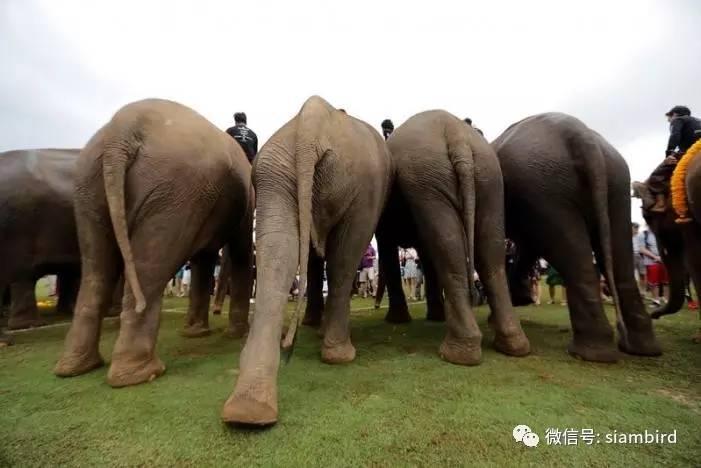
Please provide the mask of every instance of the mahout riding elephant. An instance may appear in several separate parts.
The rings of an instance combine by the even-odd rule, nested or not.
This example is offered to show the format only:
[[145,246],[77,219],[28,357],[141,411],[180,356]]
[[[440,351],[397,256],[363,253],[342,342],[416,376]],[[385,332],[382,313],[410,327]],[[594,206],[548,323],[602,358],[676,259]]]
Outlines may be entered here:
[[329,290],[324,313],[321,358],[326,363],[344,363],[354,360],[355,350],[350,338],[350,293],[357,268],[375,229],[389,189],[390,157],[383,139],[370,125],[336,109],[320,97],[315,96],[308,99],[295,117],[276,132],[261,150],[254,162],[253,178],[257,196],[256,247],[256,308],[247,342],[241,353],[239,374],[233,393],[224,405],[221,418],[226,422],[269,425],[278,419],[277,378],[280,356],[280,341],[289,288],[299,267],[300,273],[300,300],[284,343],[286,347],[293,343],[299,317],[304,307],[304,294],[313,281],[320,281],[320,271],[308,271],[308,263],[314,256],[326,260]]
[[630,178],[627,164],[618,152],[600,135],[575,118],[562,113],[547,113],[529,117],[509,127],[493,144],[498,156],[504,178],[507,237],[515,241],[518,252],[510,285],[514,306],[532,303],[527,275],[539,257],[544,257],[564,278],[574,338],[568,348],[570,353],[589,361],[615,362],[620,356],[614,343],[614,333],[604,313],[600,289],[600,271],[604,274],[611,288],[616,306],[619,336],[618,348],[626,353],[645,356],[656,356],[662,353],[634,280],[632,243],[630,231]]
[[[445,313],[449,332],[441,347],[441,355],[448,361],[459,364],[474,365],[481,361],[481,333],[475,320],[470,299],[474,268],[487,287],[489,303],[492,311],[489,323],[496,330],[494,348],[508,355],[521,356],[529,353],[530,345],[511,307],[504,261],[505,251],[502,177],[496,155],[484,138],[460,119],[444,111],[437,110],[417,114],[393,132],[387,141],[397,173],[395,191],[405,200],[410,216],[402,215],[408,225],[404,235],[414,230],[436,273],[436,279],[445,296]],[[399,281],[399,269],[392,251],[396,251],[396,242],[383,241],[383,232],[378,231],[378,243],[390,254],[383,256],[380,249],[380,259],[385,268],[390,296],[403,297]]]
[[[690,160],[685,172],[680,177],[685,189],[688,211],[686,222],[677,222],[678,216],[673,207],[671,196],[667,201],[667,208],[664,213],[650,212],[655,200],[643,198],[642,212],[647,224],[657,238],[660,253],[669,274],[670,282],[670,292],[669,301],[651,314],[653,319],[678,312],[683,306],[685,301],[686,283],[687,275],[691,277],[696,291],[701,291],[701,156],[697,155]],[[639,190],[640,181],[634,184],[635,195],[640,196],[648,192],[644,190]],[[696,338],[701,342],[701,330]]]
[[38,313],[35,294],[35,282],[46,274],[58,274],[59,296],[57,312],[69,315],[72,311],[79,281],[80,255],[73,212],[73,186],[76,163],[80,149],[35,149],[31,150],[17,150],[0,153],[0,257],[3,263],[0,273],[0,290],[11,289],[11,304],[8,325],[9,329],[27,328],[44,324]]
[[250,166],[242,150],[235,141],[193,110],[172,101],[149,99],[129,104],[119,110],[108,123],[97,132],[81,152],[76,171],[75,210],[83,273],[73,321],[67,336],[63,353],[54,370],[59,377],[80,375],[103,364],[99,349],[101,317],[110,306],[113,291],[120,275],[125,277],[119,335],[115,344],[107,380],[110,385],[118,387],[146,382],[162,374],[166,368],[155,352],[163,290],[180,266],[190,259],[193,266],[192,293],[187,322],[197,329],[206,327],[211,279],[218,249],[229,243],[233,274],[229,327],[233,334],[242,335],[248,327],[249,292],[251,283],[252,221],[254,197],[250,179]]

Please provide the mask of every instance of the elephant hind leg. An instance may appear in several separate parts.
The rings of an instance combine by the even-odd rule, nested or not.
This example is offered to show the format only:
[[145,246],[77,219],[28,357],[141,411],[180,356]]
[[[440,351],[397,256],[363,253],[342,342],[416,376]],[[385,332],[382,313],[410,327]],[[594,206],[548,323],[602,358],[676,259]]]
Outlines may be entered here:
[[251,235],[252,225],[248,223],[242,223],[242,228],[236,237],[229,242],[229,251],[231,267],[228,279],[230,295],[229,312],[229,322],[226,335],[231,338],[242,338],[248,334],[250,327],[249,321],[250,309],[250,300],[252,293],[253,279],[253,244]]
[[62,355],[54,369],[55,374],[62,377],[78,376],[101,366],[103,362],[98,350],[101,328],[101,318],[106,315],[112,303],[112,295],[119,276],[121,261],[110,225],[101,221],[109,219],[105,209],[101,216],[95,213],[93,208],[86,210],[82,209],[82,203],[78,202],[76,206],[77,225],[82,261],[80,286],[73,319],[66,338]]
[[188,311],[185,320],[185,326],[181,333],[182,336],[191,338],[206,336],[211,333],[209,326],[209,315],[210,289],[216,258],[216,252],[201,252],[194,257],[190,262],[191,268],[191,287],[189,293],[189,302]]
[[[172,217],[168,214],[153,216],[145,220],[133,230],[131,240],[136,272],[146,300],[146,309],[140,313],[136,312],[134,295],[128,282],[125,281],[119,335],[115,344],[107,380],[112,387],[120,387],[148,382],[156,378],[165,372],[165,366],[156,354],[156,343],[160,321],[160,315],[164,289],[179,267],[191,256],[197,230],[193,229],[192,218],[182,213],[182,224],[174,223]],[[167,255],[163,253],[168,248]]]
[[351,292],[357,268],[372,237],[372,228],[368,228],[367,215],[360,212],[362,208],[356,207],[357,215],[349,214],[331,231],[327,244],[327,270],[329,286],[329,291],[325,309],[323,328],[322,361],[332,364],[345,363],[355,360],[356,350],[351,342],[350,333],[350,304]]
[[544,231],[543,245],[546,258],[563,277],[566,288],[568,304],[573,331],[573,339],[567,350],[572,354],[587,361],[604,362],[615,362],[621,357],[614,343],[614,332],[604,312],[600,291],[600,275],[593,262],[592,243],[586,223],[577,212],[571,211],[561,215],[549,230]]
[[440,354],[442,358],[451,363],[463,365],[478,365],[481,361],[481,344],[482,336],[468,298],[468,281],[467,254],[462,223],[453,207],[447,201],[439,204],[417,205],[417,216],[424,220],[420,228],[421,245],[425,246],[431,260],[437,267],[438,283],[444,288],[447,333],[440,347]]

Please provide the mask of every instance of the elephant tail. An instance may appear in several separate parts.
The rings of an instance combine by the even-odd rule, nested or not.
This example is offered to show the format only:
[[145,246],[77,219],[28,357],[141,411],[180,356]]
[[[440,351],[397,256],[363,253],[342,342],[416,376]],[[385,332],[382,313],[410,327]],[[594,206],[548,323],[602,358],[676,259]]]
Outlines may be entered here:
[[612,238],[609,209],[608,182],[605,157],[600,147],[591,135],[571,141],[573,153],[577,155],[586,172],[586,177],[589,183],[598,231],[599,243],[604,265],[603,271],[608,281],[616,312],[618,329],[624,341],[627,341],[627,333],[623,317],[620,308],[620,303],[614,275]]
[[304,308],[306,303],[309,250],[310,243],[314,244],[315,249],[318,244],[318,237],[313,225],[312,214],[312,196],[314,173],[316,164],[329,146],[324,137],[324,124],[328,117],[335,109],[323,99],[314,95],[305,102],[297,117],[296,132],[295,154],[299,232],[299,298],[297,306],[294,310],[288,331],[283,341],[282,346],[286,353],[286,360],[290,359],[293,351],[296,338],[296,332],[302,318]]
[[466,237],[468,258],[469,256],[468,275],[469,297],[471,302],[474,289],[475,255],[474,249],[475,239],[476,193],[474,156],[469,140],[466,136],[463,121],[458,121],[455,127],[446,131],[448,155],[458,182],[458,187],[461,209],[461,217]]
[[146,307],[146,302],[137,275],[131,246],[129,238],[125,202],[125,183],[127,167],[130,161],[130,155],[132,159],[139,151],[139,145],[129,143],[123,139],[105,143],[102,158],[102,166],[105,192],[112,224],[116,240],[124,261],[125,277],[134,295],[135,301],[135,311],[142,314]]

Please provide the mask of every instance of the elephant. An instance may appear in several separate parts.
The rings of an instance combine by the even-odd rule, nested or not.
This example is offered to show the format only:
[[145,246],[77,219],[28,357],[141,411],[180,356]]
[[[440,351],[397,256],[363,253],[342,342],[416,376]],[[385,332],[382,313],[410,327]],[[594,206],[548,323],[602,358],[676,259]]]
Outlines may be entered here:
[[155,352],[164,287],[180,266],[190,259],[193,266],[192,293],[186,323],[197,330],[207,327],[210,285],[217,253],[224,244],[229,244],[232,263],[232,293],[229,328],[233,335],[243,335],[248,327],[249,292],[251,283],[252,223],[254,195],[250,180],[250,166],[242,150],[235,141],[193,110],[175,102],[157,99],[148,99],[125,105],[94,135],[81,152],[77,164],[74,202],[83,273],[73,320],[65,341],[63,353],[54,369],[56,376],[67,377],[83,374],[103,364],[99,349],[101,318],[109,307],[118,278],[123,272],[124,284],[119,334],[113,350],[107,381],[113,388],[147,382],[161,375],[166,368]]
[[442,291],[438,284],[436,268],[424,247],[420,245],[420,241],[417,231],[417,224],[407,203],[396,181],[396,174],[394,174],[391,191],[385,208],[379,222],[376,234],[379,254],[378,259],[379,273],[377,290],[374,305],[378,309],[386,288],[389,296],[389,307],[384,319],[389,323],[408,323],[411,319],[401,284],[400,270],[396,255],[397,247],[409,248],[416,247],[422,262],[426,293],[427,311],[426,319],[432,321],[445,321],[444,297]]
[[[669,301],[650,315],[654,320],[666,315],[676,313],[681,309],[685,301],[686,280],[687,274],[691,277],[697,293],[701,290],[701,159],[698,155],[689,162],[684,179],[690,216],[689,222],[681,223],[676,223],[677,215],[671,204],[671,197],[667,201],[667,209],[662,214],[650,210],[655,200],[645,197],[649,191],[644,190],[644,184],[639,182],[634,183],[634,195],[643,198],[642,214],[647,224],[658,240],[662,259],[668,271],[670,280],[670,294]],[[701,329],[695,339],[701,342]]]
[[[416,114],[394,131],[387,141],[397,172],[394,192],[405,201],[408,210],[399,217],[418,234],[419,244],[428,255],[430,268],[445,295],[445,310],[448,332],[440,350],[443,359],[456,364],[475,365],[481,362],[481,334],[472,311],[473,268],[477,271],[487,288],[491,313],[489,323],[495,330],[495,348],[506,355],[523,356],[530,352],[530,344],[513,312],[508,289],[504,258],[505,252],[503,196],[502,177],[496,154],[485,139],[460,119],[441,109]],[[403,297],[398,279],[399,271],[394,254],[397,243],[385,240],[382,232],[378,232],[378,242],[389,254],[380,257],[387,279],[390,296]],[[404,227],[404,233],[413,231]],[[402,225],[400,221],[391,224]]]
[[329,364],[345,363],[355,359],[355,348],[351,342],[349,318],[351,290],[357,267],[374,232],[388,193],[391,170],[391,158],[382,137],[368,124],[334,108],[321,97],[313,96],[306,101],[297,115],[275,133],[263,147],[254,162],[253,180],[257,195],[256,242],[256,308],[248,338],[240,356],[239,374],[233,391],[222,409],[223,422],[266,426],[274,424],[278,419],[277,378],[284,313],[290,286],[299,266],[300,276],[300,300],[285,338],[284,346],[289,349],[294,342],[298,319],[305,303],[305,292],[313,293],[312,282],[321,283],[321,269],[308,269],[315,258],[326,260],[329,290],[323,318],[321,360]]
[[39,317],[35,295],[35,283],[41,277],[48,274],[58,274],[59,294],[58,313],[70,314],[74,305],[80,271],[80,255],[73,212],[73,184],[79,149],[35,149],[31,150],[17,150],[0,153],[0,256],[3,260],[3,267],[0,271],[0,290],[11,289],[11,304],[8,328],[15,329],[37,326],[46,323]]
[[614,343],[614,332],[604,313],[600,289],[600,273],[604,274],[614,298],[619,335],[618,348],[625,353],[643,356],[659,356],[661,352],[634,278],[632,242],[630,231],[630,178],[627,164],[620,154],[600,135],[572,116],[560,113],[546,113],[529,117],[512,125],[492,143],[497,153],[504,178],[507,236],[517,244],[517,255],[510,280],[510,289],[514,306],[532,303],[527,275],[539,257],[543,257],[563,276],[566,287],[573,337],[567,351],[587,361],[614,362],[621,357]]

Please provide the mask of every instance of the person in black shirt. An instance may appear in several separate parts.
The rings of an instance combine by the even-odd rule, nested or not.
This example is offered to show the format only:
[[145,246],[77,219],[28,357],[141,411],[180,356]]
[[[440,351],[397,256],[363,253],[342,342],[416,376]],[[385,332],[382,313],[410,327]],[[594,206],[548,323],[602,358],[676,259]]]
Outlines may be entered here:
[[258,141],[257,136],[247,125],[247,118],[245,113],[241,112],[238,112],[234,114],[235,125],[227,129],[226,132],[237,141],[244,151],[250,163],[252,163],[258,151]]
[[381,124],[382,132],[385,139],[386,140],[387,140],[394,130],[394,126],[392,121],[389,119],[385,119]]
[[666,151],[666,158],[651,174],[646,184],[650,194],[655,198],[655,203],[650,210],[654,212],[664,212],[666,207],[666,195],[669,190],[669,182],[679,159],[695,142],[701,138],[701,120],[691,116],[691,110],[685,106],[674,106],[666,115],[670,124],[670,135]]

